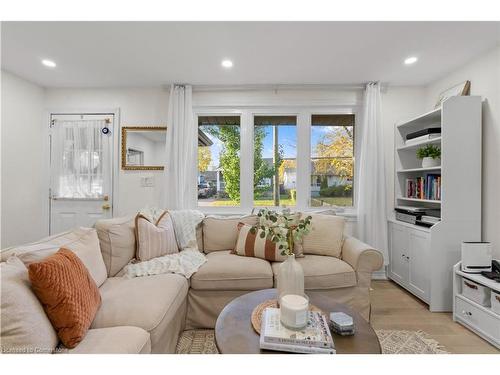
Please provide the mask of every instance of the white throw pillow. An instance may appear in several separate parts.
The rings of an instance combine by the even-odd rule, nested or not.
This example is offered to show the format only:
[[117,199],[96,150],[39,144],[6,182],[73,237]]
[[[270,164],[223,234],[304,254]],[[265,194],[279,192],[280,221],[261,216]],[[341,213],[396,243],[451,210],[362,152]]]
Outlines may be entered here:
[[47,257],[55,253],[62,247],[66,248],[74,252],[82,261],[88,270],[98,287],[102,285],[107,278],[107,272],[101,251],[99,241],[96,230],[93,228],[80,227],[73,230],[52,236],[30,244],[22,245],[18,246],[2,251],[2,260],[11,255],[15,255],[27,266],[32,263],[41,261]]
[[1,284],[1,352],[14,354],[19,353],[52,353],[58,344],[58,337],[43,309],[41,304],[31,289],[27,268],[19,258],[12,256],[0,264]]
[[339,216],[330,215],[312,214],[311,225],[311,229],[309,233],[303,237],[301,245],[302,245],[304,254],[309,254],[330,256],[340,258],[341,254],[344,237],[345,219]]
[[137,246],[136,258],[140,261],[146,261],[158,257],[170,254],[178,253],[179,251],[176,239],[172,219],[166,210],[159,218],[156,224],[149,221],[146,217],[141,214],[136,215],[136,224]]

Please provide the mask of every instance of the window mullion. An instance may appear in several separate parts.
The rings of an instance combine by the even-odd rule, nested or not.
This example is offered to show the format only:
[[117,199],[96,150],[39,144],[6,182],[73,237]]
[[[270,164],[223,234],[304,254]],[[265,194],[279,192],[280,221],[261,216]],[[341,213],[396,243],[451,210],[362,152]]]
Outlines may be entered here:
[[311,166],[310,157],[310,138],[311,114],[307,112],[303,111],[298,115],[297,122],[297,210],[303,210],[309,207],[310,187],[310,170]]
[[253,137],[254,139],[253,130],[253,117],[250,111],[247,110],[242,112],[241,117],[241,149],[240,153],[241,157],[240,162],[240,186],[241,208],[246,211],[253,209]]

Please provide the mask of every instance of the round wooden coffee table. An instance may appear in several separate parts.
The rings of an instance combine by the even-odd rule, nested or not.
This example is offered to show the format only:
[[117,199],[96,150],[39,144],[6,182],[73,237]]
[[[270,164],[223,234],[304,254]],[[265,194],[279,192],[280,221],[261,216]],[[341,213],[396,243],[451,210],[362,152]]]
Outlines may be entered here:
[[[266,289],[249,293],[239,297],[230,302],[221,312],[216,322],[215,331],[215,339],[218,350],[223,354],[242,354],[279,353],[273,351],[261,350],[259,346],[259,336],[254,330],[251,323],[251,315],[254,308],[261,303],[270,299],[277,299],[276,289]],[[379,341],[375,332],[368,322],[357,313],[350,309],[346,305],[336,302],[330,297],[325,294],[323,297],[310,297],[310,302],[326,313],[335,311],[345,312],[353,317],[355,324],[355,334],[351,336],[343,336],[332,334],[337,354],[381,354],[381,349]]]

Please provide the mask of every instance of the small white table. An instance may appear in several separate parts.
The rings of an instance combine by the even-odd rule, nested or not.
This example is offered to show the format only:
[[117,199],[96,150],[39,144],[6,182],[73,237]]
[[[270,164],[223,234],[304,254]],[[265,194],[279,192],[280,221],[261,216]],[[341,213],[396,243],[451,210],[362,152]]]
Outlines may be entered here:
[[483,306],[467,298],[462,295],[462,278],[466,278],[493,290],[500,291],[500,283],[485,277],[479,274],[472,274],[461,271],[461,261],[454,266],[453,279],[453,292],[454,296],[453,307],[453,319],[478,335],[496,347],[500,349],[500,316],[494,312],[488,307]]

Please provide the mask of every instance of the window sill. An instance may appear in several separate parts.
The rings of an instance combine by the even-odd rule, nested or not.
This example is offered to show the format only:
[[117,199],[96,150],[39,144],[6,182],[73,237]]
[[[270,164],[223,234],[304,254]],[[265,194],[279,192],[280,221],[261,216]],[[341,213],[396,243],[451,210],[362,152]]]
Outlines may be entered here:
[[[248,215],[252,212],[252,208],[248,210],[241,207],[205,207],[196,208],[206,215],[229,216],[234,216],[236,215],[241,216]],[[342,209],[335,214],[346,218],[350,221],[356,221],[357,217],[357,210],[353,207],[346,207]],[[291,207],[292,211],[302,211],[311,213],[324,211],[329,210],[329,208],[325,207],[319,208],[308,208],[304,210]],[[260,208],[265,208],[258,206],[253,208],[253,212],[257,213]],[[272,209],[272,207],[268,207]]]

